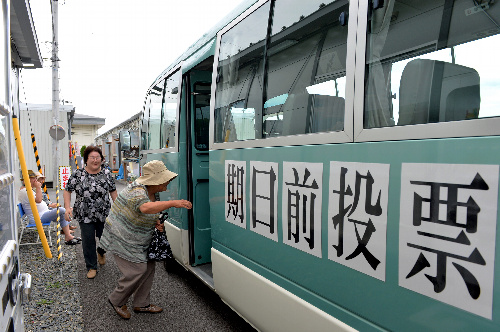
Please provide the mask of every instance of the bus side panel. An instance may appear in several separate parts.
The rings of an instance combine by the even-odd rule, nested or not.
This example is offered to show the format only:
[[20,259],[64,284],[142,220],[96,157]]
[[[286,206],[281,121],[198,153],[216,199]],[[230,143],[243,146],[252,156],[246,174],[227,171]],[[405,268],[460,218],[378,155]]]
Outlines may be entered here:
[[[433,299],[399,286],[399,227],[402,163],[440,164],[499,165],[500,161],[496,146],[500,143],[499,138],[490,137],[411,141],[383,142],[308,146],[223,150],[210,151],[210,193],[212,232],[215,249],[272,282],[352,327],[361,330],[380,329],[413,331],[428,330],[469,330],[496,331],[500,323],[499,286],[497,281],[493,284],[493,307],[491,320]],[[380,257],[385,263],[385,277],[380,280],[328,259],[329,195],[330,161],[347,162],[389,164],[389,173],[386,244],[386,257]],[[283,240],[282,200],[283,194],[283,162],[294,162],[323,163],[321,222],[321,257],[317,257],[285,244]],[[279,164],[278,187],[278,240],[274,241],[252,231],[250,227],[250,161],[272,162]],[[225,188],[226,175],[225,160],[245,161],[246,167],[246,225],[244,229],[226,221]],[[455,285],[457,291],[468,295],[464,282]],[[497,263],[493,272],[498,276],[499,268]],[[495,246],[495,253],[497,258],[499,249]],[[497,231],[495,242],[500,237]],[[434,262],[436,256],[429,256]],[[428,274],[436,274],[431,270]],[[264,302],[257,305],[265,306]]]
[[[225,300],[239,314],[254,323],[254,327],[261,331],[284,331],[331,331],[333,326],[335,331],[355,331],[355,330],[296,296],[290,292],[264,278],[250,269],[223,254],[216,249],[212,249],[212,258],[215,287],[219,296]],[[238,301],[244,297],[246,301]]]
[[174,258],[176,259],[184,265],[189,265],[189,247],[187,244],[189,243],[188,236],[188,231],[177,227],[171,222],[167,221],[165,224],[165,230]]

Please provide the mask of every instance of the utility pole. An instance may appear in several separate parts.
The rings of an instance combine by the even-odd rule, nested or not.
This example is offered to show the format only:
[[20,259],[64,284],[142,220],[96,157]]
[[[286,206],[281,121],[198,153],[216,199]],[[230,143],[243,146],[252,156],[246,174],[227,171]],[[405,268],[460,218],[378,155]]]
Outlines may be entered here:
[[59,82],[58,71],[59,67],[58,50],[58,0],[51,0],[52,10],[52,30],[53,34],[52,43],[52,103],[53,119],[55,131],[55,136],[53,142],[54,161],[53,178],[53,188],[56,189],[58,184],[60,157],[59,143],[58,139],[59,135],[58,131],[59,127]]

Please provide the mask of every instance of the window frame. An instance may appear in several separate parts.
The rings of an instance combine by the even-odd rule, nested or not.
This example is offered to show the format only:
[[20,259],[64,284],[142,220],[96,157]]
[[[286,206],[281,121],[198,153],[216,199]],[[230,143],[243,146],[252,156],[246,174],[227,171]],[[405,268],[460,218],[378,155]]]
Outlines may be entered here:
[[[193,95],[193,106],[194,104],[193,112],[193,117],[192,115],[193,121],[192,126],[193,126],[192,130],[193,136],[193,149],[194,149],[199,152],[205,152],[209,151],[209,149],[210,143],[208,142],[206,149],[199,149],[196,147],[198,142],[197,143],[196,129],[198,128],[196,124],[197,117],[196,116],[196,103],[195,103],[197,96],[201,94],[202,93],[197,92],[195,88],[198,85],[210,87],[210,93],[211,91],[211,83],[209,86],[208,82],[204,83],[205,82],[195,82],[193,85],[193,91],[196,95]],[[212,122],[210,116],[210,111],[209,109],[208,120],[209,120],[208,127],[210,128]],[[211,102],[211,97],[209,100],[209,105],[207,106],[211,107],[210,100]]]
[[214,142],[215,136],[215,105],[217,73],[221,41],[223,35],[259,8],[270,0],[260,0],[248,9],[217,33],[217,37],[212,76],[212,82],[210,106],[210,115],[212,119],[209,130],[209,150],[262,147],[269,147],[299,145],[324,144],[333,143],[345,143],[353,141],[353,128],[354,90],[355,64],[356,30],[358,10],[358,0],[349,0],[349,14],[348,29],[347,41],[346,70],[345,108],[344,119],[344,130],[336,132],[325,132],[267,138],[219,143]]
[[[168,78],[174,75],[178,75],[179,83],[178,87],[176,113],[175,140],[175,145],[174,147],[155,149],[141,150],[141,154],[163,153],[174,152],[179,152],[179,122],[181,102],[182,74],[182,62],[172,68],[167,72],[156,79],[153,84],[149,87],[146,94],[146,99],[149,95],[151,89],[163,80],[167,81]],[[163,103],[165,91],[164,87],[162,95],[162,108],[160,124],[160,129],[163,122]],[[149,131],[149,112],[148,114],[148,133]]]
[[356,46],[356,60],[357,66],[355,70],[354,105],[354,142],[383,141],[392,141],[422,139],[449,138],[468,137],[491,136],[500,134],[500,117],[495,117],[446,122],[431,123],[411,125],[374,128],[364,128],[365,79],[367,40],[368,8],[370,0],[359,0],[359,7],[357,21],[358,23],[356,33],[358,43]]
[[[140,150],[143,151],[147,151],[143,149],[144,144],[149,145],[147,144],[148,142],[147,135],[149,128],[149,108],[148,103],[149,91],[148,91],[145,98],[142,112],[140,120]],[[147,131],[143,132],[144,122],[147,121]],[[146,133],[145,138],[143,138],[143,133]],[[146,113],[147,115],[147,120],[146,117]]]
[[[166,80],[162,79],[157,81],[157,84],[153,85],[148,91],[147,97],[149,98],[149,103],[148,116],[149,114],[148,123],[148,146],[149,150],[158,150],[158,148],[154,149],[150,148],[152,140],[153,131],[151,129],[151,116],[153,108],[153,98],[157,98],[152,96],[152,91],[155,89],[153,88],[161,86],[161,95],[159,95],[160,99],[159,104],[160,104],[159,113],[159,117],[154,120],[159,120],[156,124],[159,128],[154,127],[156,133],[153,135],[158,135],[158,139],[156,141],[156,145],[161,146],[161,135],[163,112],[163,105],[165,93],[165,86]],[[156,111],[153,115],[157,115]]]

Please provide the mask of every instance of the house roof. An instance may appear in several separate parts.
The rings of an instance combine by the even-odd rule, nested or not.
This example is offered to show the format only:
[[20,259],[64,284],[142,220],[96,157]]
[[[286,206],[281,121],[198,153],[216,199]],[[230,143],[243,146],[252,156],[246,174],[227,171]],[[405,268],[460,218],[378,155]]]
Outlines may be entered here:
[[[20,110],[23,111],[28,111],[26,110],[35,111],[52,111],[52,105],[50,104],[37,104],[27,103],[29,104],[23,103],[19,103]],[[74,106],[70,104],[66,104],[64,105],[60,104],[59,106],[59,110],[60,112],[64,111],[66,112],[70,112],[74,111],[75,107]]]
[[82,114],[75,113],[73,117],[73,120],[72,124],[75,125],[97,125],[100,127],[99,128],[104,125],[105,125],[105,118],[96,117]]

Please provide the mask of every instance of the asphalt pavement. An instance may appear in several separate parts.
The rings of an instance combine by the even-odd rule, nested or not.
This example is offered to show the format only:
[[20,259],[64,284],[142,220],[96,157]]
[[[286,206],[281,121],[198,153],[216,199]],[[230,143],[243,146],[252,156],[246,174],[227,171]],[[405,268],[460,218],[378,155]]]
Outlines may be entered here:
[[[179,265],[167,272],[162,263],[157,263],[155,276],[151,294],[151,302],[164,308],[164,312],[157,314],[135,313],[131,310],[132,316],[129,320],[124,320],[118,316],[108,302],[107,298],[116,286],[120,273],[111,254],[106,254],[106,264],[99,267],[98,273],[95,279],[87,279],[85,265],[82,250],[76,250],[79,286],[81,298],[84,331],[92,332],[97,331],[190,331],[255,331],[249,324],[233,311],[219,298],[217,294],[204,284],[192,274]],[[116,181],[118,193],[125,188],[126,182]],[[75,231],[75,235],[79,235],[79,227]],[[127,305],[131,309],[131,299]],[[72,202],[76,195],[72,194]],[[62,193],[59,200],[62,201]]]

